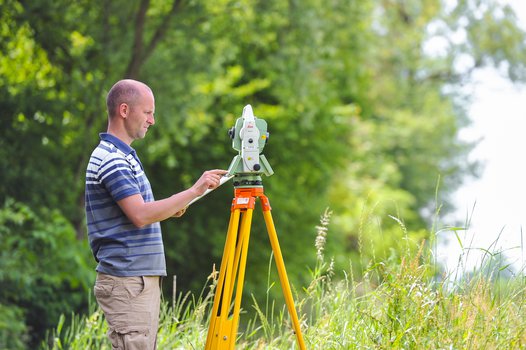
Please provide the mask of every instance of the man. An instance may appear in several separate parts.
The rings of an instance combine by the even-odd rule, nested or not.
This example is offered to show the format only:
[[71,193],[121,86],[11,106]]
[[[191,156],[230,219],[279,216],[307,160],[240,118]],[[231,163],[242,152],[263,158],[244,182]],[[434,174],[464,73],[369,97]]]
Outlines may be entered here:
[[209,189],[217,188],[226,170],[208,170],[188,189],[161,200],[154,200],[150,185],[140,161],[130,144],[135,140],[144,138],[150,126],[154,125],[155,102],[152,90],[142,82],[127,79],[116,82],[107,95],[108,131],[100,134],[100,142],[91,155],[86,174],[86,212],[89,242],[97,263],[97,277],[94,288],[96,299],[104,313],[109,326],[108,336],[114,349],[155,349],[160,310],[160,278],[166,275],[164,250],[159,222],[168,218],[181,216],[189,202]]

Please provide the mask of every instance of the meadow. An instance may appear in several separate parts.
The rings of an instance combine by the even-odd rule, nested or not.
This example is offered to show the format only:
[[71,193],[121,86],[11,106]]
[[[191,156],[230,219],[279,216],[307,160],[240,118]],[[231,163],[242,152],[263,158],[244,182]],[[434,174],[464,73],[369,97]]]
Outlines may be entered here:
[[[438,266],[429,244],[413,242],[416,249],[408,249],[383,261],[371,261],[356,268],[350,262],[348,270],[341,272],[342,278],[335,278],[341,273],[334,270],[333,262],[324,258],[323,250],[327,237],[329,220],[326,216],[318,228],[318,237],[312,251],[317,254],[317,266],[310,271],[311,283],[301,290],[294,290],[295,304],[299,312],[302,331],[308,349],[526,349],[526,282],[523,269],[510,274],[509,267],[494,263],[502,252],[487,251],[478,268],[472,271],[463,271],[461,275],[445,272]],[[200,295],[178,293],[171,301],[162,302],[161,321],[158,337],[158,349],[204,349],[206,340],[209,315],[213,299],[216,274],[211,274]],[[271,265],[269,261],[267,301],[262,305],[252,299],[251,310],[242,311],[241,319],[253,315],[240,326],[236,349],[298,349],[285,306],[281,301],[271,300],[269,290],[281,287],[271,280]],[[107,326],[101,311],[95,305],[86,316],[73,315],[67,322],[64,315],[42,349],[111,349],[106,337]]]

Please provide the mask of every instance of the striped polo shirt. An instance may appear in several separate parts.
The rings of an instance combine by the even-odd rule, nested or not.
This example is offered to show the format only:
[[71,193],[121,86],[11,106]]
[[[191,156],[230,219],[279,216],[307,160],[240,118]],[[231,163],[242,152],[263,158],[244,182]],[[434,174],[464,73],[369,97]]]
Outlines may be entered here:
[[106,133],[100,133],[100,142],[91,155],[86,173],[85,204],[88,234],[88,238],[94,257],[98,263],[96,271],[115,276],[166,276],[166,265],[160,223],[158,222],[138,228],[131,222],[117,204],[118,201],[132,195],[141,194],[145,202],[154,201],[152,190],[141,163],[136,154],[134,149],[113,135]]

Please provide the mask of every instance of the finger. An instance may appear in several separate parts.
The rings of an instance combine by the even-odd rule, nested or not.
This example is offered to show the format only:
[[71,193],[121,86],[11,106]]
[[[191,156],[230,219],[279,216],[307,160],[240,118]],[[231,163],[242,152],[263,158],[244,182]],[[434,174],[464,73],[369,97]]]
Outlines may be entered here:
[[209,189],[213,189],[218,187],[220,183],[219,180],[216,181],[214,180],[210,182],[208,186]]
[[221,178],[221,176],[216,174],[212,174],[210,177],[210,179],[211,179],[213,183],[219,183]]
[[218,175],[224,175],[228,173],[228,171],[227,170],[219,169],[213,169],[215,170],[210,170],[210,173]]
[[215,188],[219,186],[220,184],[220,177],[218,176],[217,175],[214,179],[214,184],[213,182],[214,188]]

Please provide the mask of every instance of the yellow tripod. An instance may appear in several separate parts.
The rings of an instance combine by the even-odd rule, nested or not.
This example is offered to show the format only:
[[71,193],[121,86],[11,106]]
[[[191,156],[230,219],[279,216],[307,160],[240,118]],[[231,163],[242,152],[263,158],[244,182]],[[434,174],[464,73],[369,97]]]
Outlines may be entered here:
[[[232,206],[230,219],[227,234],[213,306],[205,350],[211,350],[216,349],[221,350],[234,349],[239,321],[239,317],[249,240],[252,215],[255,206],[256,198],[260,199],[266,226],[269,236],[276,264],[288,311],[290,315],[300,350],[306,350],[286,271],[271,213],[269,199],[264,195],[262,187],[250,187],[248,188],[236,188]],[[229,314],[230,308],[234,291],[234,285],[236,290],[233,312],[231,318]]]

